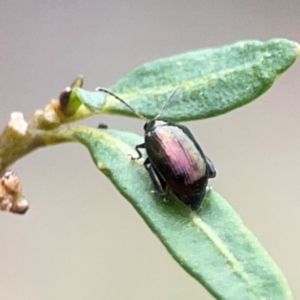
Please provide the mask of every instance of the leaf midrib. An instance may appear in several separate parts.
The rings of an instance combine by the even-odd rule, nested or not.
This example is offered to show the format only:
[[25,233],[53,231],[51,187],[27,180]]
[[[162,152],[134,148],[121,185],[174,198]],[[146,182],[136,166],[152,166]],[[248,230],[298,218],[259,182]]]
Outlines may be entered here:
[[240,263],[234,256],[226,246],[221,239],[209,225],[203,221],[201,219],[195,212],[191,212],[190,215],[191,220],[195,226],[196,229],[202,232],[202,233],[215,247],[221,255],[232,267],[235,273],[241,280],[245,282],[251,292],[259,299],[263,300],[257,292],[255,286],[252,281],[243,270],[244,270]]
[[[198,80],[189,80],[183,81],[177,85],[179,89],[183,89],[187,88],[190,89],[197,86],[201,85],[205,85],[207,86],[213,81],[219,80],[223,77],[227,77],[236,72],[244,71],[253,67],[259,63],[255,59],[255,62],[247,63],[241,66],[236,67],[228,69],[224,71],[219,71],[211,75],[203,77]],[[130,101],[137,98],[141,97],[165,95],[165,94],[170,93],[174,90],[174,87],[170,85],[165,85],[157,89],[149,89],[148,92],[147,89],[141,90],[144,91],[140,93],[136,91],[129,93],[120,93],[119,96],[121,95],[124,100]],[[107,100],[101,109],[102,112],[109,111],[112,103],[121,103],[112,96],[107,96]],[[262,60],[262,56],[260,59]]]

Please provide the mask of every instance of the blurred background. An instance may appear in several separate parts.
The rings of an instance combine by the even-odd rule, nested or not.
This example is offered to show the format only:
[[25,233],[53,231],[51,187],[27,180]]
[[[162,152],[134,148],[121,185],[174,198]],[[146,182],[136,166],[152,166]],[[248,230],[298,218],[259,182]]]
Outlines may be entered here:
[[[19,161],[12,167],[22,179],[25,194],[32,206],[25,216],[0,213],[0,300],[104,299],[190,299],[213,299],[211,295],[174,261],[131,206],[116,190],[104,175],[96,170],[86,149],[76,144],[66,144],[39,150]],[[97,86],[109,86],[138,65],[158,58],[201,48],[223,45],[240,40],[251,39],[267,40],[278,36],[300,41],[300,1],[203,1],[199,0],[181,1],[144,1],[140,0],[120,1],[34,1],[0,1],[0,126],[4,128],[12,111],[22,111],[27,117],[57,96],[79,74],[85,75],[85,88],[93,90]],[[296,299],[300,299],[299,268],[300,239],[299,235],[300,187],[300,142],[299,129],[300,107],[300,63],[296,64],[283,75],[270,90],[253,103],[222,116],[187,124],[217,168],[218,177],[210,182],[231,204],[278,264],[288,279]],[[82,122],[95,127],[101,122],[113,127],[142,134],[143,121],[122,117],[101,115]]]

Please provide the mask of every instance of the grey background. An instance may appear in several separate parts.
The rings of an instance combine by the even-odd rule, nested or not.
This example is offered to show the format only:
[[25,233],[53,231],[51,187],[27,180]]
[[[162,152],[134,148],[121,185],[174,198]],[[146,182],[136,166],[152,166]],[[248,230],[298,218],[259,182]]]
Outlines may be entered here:
[[[31,210],[23,217],[0,213],[0,299],[21,300],[52,299],[213,299],[210,295],[174,261],[134,210],[101,173],[94,167],[86,149],[76,144],[67,144],[40,150],[17,162],[13,168],[21,176],[25,193],[31,204]],[[239,40],[252,39],[266,40],[275,37],[284,37],[299,41],[300,1],[140,1],[53,1],[1,1],[0,6],[0,117],[1,129],[8,122],[10,111],[23,111],[28,118],[35,109],[43,107],[50,99],[55,97],[79,74],[85,74],[86,89],[93,89],[97,86],[109,86],[133,68],[146,61],[190,50],[226,44]],[[210,183],[227,198],[285,273],[296,299],[300,299],[299,266],[300,241],[299,234],[300,184],[300,144],[299,129],[300,67],[299,62],[279,79],[273,88],[252,104],[219,117],[199,122],[189,122],[188,125],[217,167],[218,177]],[[97,116],[83,122],[95,126],[102,121],[113,127],[132,131],[142,134],[143,121],[113,116]]]

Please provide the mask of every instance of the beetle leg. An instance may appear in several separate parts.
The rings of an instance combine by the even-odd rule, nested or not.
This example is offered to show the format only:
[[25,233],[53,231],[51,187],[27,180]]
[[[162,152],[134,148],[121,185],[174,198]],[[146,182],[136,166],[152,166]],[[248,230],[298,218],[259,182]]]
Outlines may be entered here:
[[165,203],[166,201],[166,204],[169,200],[170,193],[170,189],[168,185],[166,188],[164,200]]
[[160,195],[165,195],[165,184],[162,179],[159,175],[154,169],[151,165],[149,158],[148,158],[144,161],[144,165],[149,174],[151,179],[154,186],[155,192],[156,192]]
[[[141,143],[143,144],[136,145],[135,149],[138,154],[138,157],[135,157],[131,156],[132,161],[133,160],[137,160],[141,158],[142,157],[142,153],[140,152],[139,148],[145,148],[145,143]],[[144,164],[145,166],[145,163]]]
[[216,171],[214,166],[211,160],[206,156],[206,160],[208,171],[208,176],[209,178],[213,178],[216,177]]

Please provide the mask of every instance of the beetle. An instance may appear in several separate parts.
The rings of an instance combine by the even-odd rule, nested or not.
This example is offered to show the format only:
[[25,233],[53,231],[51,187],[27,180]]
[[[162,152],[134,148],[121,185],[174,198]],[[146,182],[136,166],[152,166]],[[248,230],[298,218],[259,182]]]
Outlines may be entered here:
[[140,159],[142,156],[140,149],[145,149],[147,157],[143,163],[153,183],[155,191],[160,195],[164,195],[167,200],[171,191],[181,201],[193,210],[197,210],[203,201],[208,183],[208,179],[216,177],[216,171],[213,164],[210,159],[206,156],[190,131],[186,126],[170,122],[160,117],[169,102],[176,92],[177,87],[166,100],[161,110],[154,119],[149,120],[132,108],[129,104],[109,90],[102,88],[97,88],[98,91],[106,93],[114,97],[125,105],[138,116],[146,121],[144,128],[144,143],[136,145],[135,149],[138,153],[138,157],[131,157],[135,160]]

